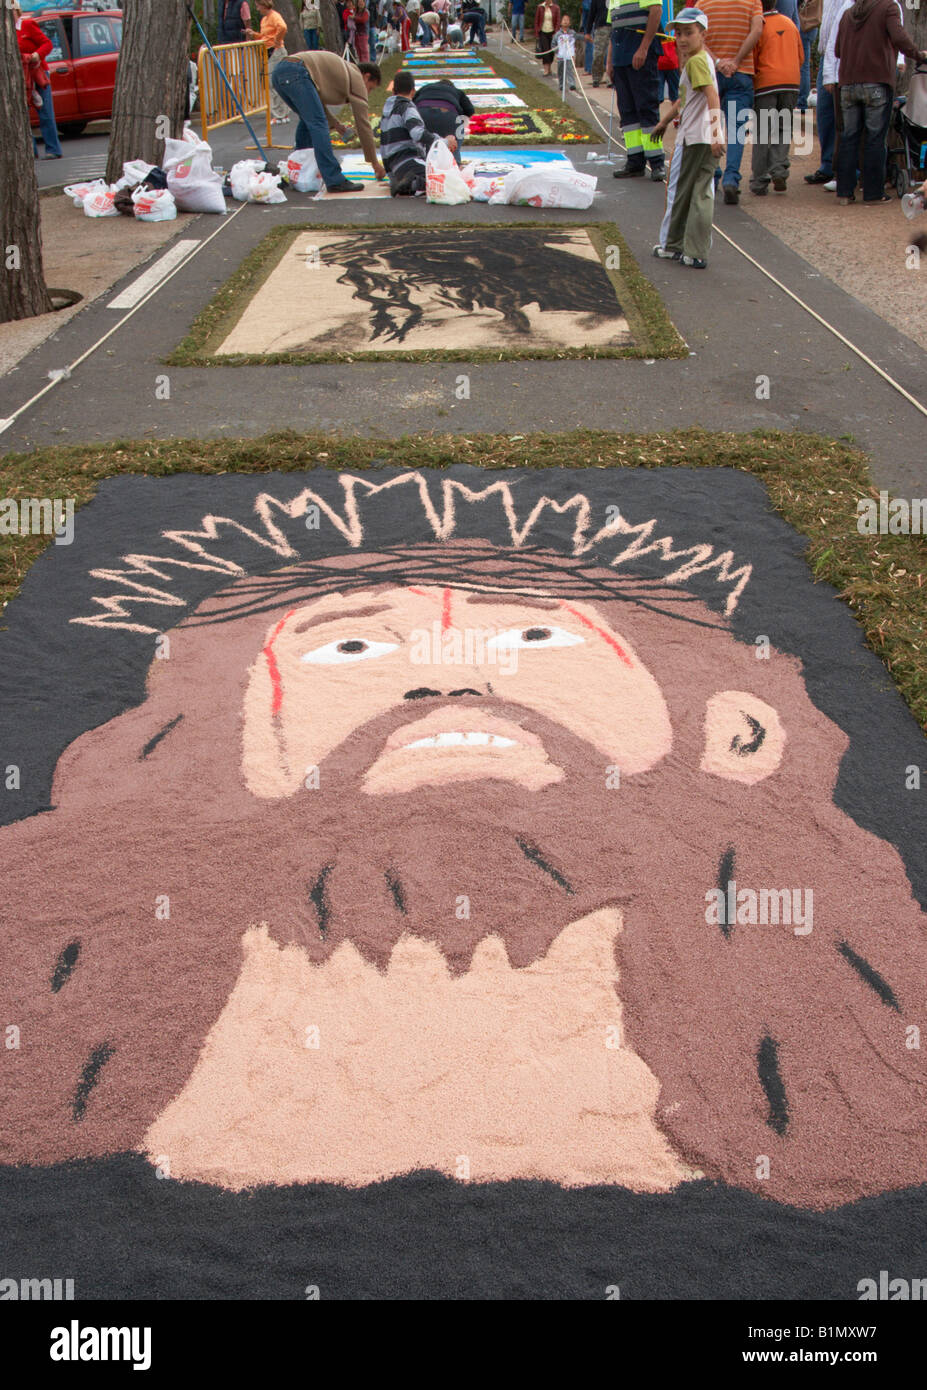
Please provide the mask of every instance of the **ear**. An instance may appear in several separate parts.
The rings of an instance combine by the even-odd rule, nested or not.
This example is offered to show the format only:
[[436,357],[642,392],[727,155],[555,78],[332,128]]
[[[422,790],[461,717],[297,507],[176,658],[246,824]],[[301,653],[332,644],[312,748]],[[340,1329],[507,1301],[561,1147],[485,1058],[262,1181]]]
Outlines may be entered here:
[[705,744],[701,765],[701,771],[749,785],[759,782],[776,771],[781,763],[785,740],[785,733],[777,712],[774,708],[750,693],[727,690],[714,695],[708,700],[705,716]]

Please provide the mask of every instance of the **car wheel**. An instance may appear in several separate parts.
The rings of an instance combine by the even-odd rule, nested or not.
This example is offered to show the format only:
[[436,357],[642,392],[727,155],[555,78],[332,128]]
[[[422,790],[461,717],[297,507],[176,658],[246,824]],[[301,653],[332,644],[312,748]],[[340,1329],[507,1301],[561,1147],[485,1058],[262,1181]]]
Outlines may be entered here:
[[81,122],[66,123],[58,126],[59,134],[69,137],[76,137],[81,135],[85,130],[88,123],[85,121]]

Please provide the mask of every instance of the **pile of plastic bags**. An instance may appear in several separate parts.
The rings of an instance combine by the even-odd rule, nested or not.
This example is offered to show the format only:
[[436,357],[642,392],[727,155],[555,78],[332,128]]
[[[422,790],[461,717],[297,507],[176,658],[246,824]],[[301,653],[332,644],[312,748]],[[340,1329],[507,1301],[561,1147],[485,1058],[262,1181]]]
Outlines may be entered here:
[[121,179],[111,185],[101,179],[67,186],[63,192],[89,217],[107,217],[125,214],[147,221],[175,220],[178,212],[208,212],[223,215],[227,212],[221,176],[212,168],[212,152],[209,144],[199,139],[188,123],[181,139],[166,139],[163,166],[159,168],[140,160],[125,162]]
[[286,196],[280,186],[282,179],[280,174],[274,174],[269,171],[264,161],[256,160],[242,160],[232,166],[229,176],[232,197],[241,202],[249,202],[273,204],[286,202]]
[[476,177],[473,165],[464,164],[459,168],[446,144],[440,140],[431,145],[426,162],[426,198],[430,203],[457,204],[472,200],[492,203],[553,208],[586,209],[592,205],[597,185],[596,177],[580,172],[565,160],[522,165],[501,163],[492,177]]

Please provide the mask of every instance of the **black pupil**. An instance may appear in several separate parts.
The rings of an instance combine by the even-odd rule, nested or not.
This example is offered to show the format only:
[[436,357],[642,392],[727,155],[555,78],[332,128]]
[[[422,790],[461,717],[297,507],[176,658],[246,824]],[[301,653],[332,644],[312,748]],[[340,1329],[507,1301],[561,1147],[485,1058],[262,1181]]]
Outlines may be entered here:
[[545,640],[551,636],[550,629],[544,628],[535,628],[527,629],[523,634],[523,640],[528,641],[536,641]]
[[359,653],[365,650],[368,644],[364,641],[359,639],[354,639],[343,642],[338,645],[338,651],[347,654]]

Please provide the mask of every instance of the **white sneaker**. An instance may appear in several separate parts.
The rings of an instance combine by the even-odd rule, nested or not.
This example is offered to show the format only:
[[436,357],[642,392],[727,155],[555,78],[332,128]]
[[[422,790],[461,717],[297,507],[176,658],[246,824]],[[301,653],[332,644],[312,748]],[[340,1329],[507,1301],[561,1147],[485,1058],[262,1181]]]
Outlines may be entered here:
[[835,192],[837,187],[837,182],[835,178],[822,186],[827,191]]

